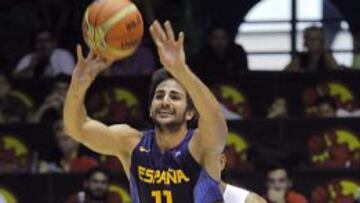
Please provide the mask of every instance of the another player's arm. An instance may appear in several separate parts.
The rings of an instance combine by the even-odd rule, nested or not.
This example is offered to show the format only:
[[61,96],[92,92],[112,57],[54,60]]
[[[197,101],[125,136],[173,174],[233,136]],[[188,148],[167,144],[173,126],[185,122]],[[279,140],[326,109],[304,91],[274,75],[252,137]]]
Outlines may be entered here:
[[252,192],[246,197],[245,202],[246,203],[267,203],[266,200],[255,193],[252,193]]
[[220,178],[217,166],[210,166],[212,161],[208,160],[209,157],[214,158],[220,155],[224,148],[226,142],[227,130],[226,121],[222,112],[219,104],[216,99],[210,91],[190,69],[185,62],[185,56],[183,44],[184,42],[184,34],[180,32],[178,41],[176,40],[173,31],[169,22],[165,22],[165,32],[157,21],[151,26],[150,31],[157,46],[161,62],[164,66],[184,87],[189,94],[199,114],[199,118],[198,129],[191,141],[189,146],[191,152],[195,159],[207,169],[208,173],[214,177]]
[[95,151],[103,154],[114,155],[120,155],[127,152],[130,152],[139,138],[140,132],[126,125],[121,125],[107,126],[104,124],[88,117],[84,105],[83,106],[86,93],[91,84],[99,73],[110,65],[112,61],[106,61],[97,57],[95,53],[90,53],[86,59],[83,58],[81,49],[79,46],[77,52],[78,58],[78,62],[73,73],[71,83],[65,100],[64,111],[64,120],[65,128],[69,135],[86,146]]

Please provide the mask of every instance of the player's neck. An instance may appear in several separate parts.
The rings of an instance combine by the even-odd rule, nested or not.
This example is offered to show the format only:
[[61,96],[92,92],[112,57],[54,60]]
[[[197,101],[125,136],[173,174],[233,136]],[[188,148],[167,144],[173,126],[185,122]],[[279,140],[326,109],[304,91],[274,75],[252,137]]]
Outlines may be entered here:
[[187,127],[186,125],[182,125],[177,131],[172,131],[162,130],[155,128],[155,131],[156,143],[161,152],[164,153],[164,152],[173,148],[179,145],[185,137],[187,132]]

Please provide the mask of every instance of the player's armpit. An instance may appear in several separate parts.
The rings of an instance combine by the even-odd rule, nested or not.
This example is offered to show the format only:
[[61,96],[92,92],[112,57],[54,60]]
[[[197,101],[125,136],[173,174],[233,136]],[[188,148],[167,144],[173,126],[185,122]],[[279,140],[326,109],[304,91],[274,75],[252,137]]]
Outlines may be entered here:
[[[198,128],[194,133],[194,135],[191,140],[189,144],[189,150],[191,154],[196,161],[196,162],[200,164],[213,179],[220,181],[221,177],[221,166],[220,157],[224,147],[225,140],[218,141],[216,136],[209,134],[205,133],[212,133],[208,131],[201,131]],[[226,138],[227,132],[227,128],[225,128],[224,131],[220,132],[223,137]]]
[[140,140],[141,133],[137,130],[125,124],[114,125],[112,126],[108,126],[98,121],[91,119],[87,119],[82,127],[81,134],[74,138],[92,150],[102,154],[118,156],[117,155],[130,153],[136,145]]

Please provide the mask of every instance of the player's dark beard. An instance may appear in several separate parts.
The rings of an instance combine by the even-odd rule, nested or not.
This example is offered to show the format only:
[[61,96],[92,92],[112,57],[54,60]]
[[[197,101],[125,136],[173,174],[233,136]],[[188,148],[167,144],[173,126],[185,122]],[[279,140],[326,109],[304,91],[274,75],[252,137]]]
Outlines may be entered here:
[[172,133],[177,132],[186,121],[185,117],[186,115],[186,111],[179,117],[182,119],[177,119],[172,122],[168,123],[164,124],[166,125],[161,124],[153,117],[151,118],[155,126],[155,128],[159,129],[160,132],[162,132],[166,131],[170,133]]

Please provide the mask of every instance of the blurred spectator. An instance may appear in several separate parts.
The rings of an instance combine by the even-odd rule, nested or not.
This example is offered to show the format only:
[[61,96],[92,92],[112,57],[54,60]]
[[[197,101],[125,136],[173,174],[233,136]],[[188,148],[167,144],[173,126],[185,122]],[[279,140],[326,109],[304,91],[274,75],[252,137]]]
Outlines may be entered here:
[[124,59],[117,62],[110,68],[105,72],[105,75],[112,76],[122,75],[126,76],[145,75],[149,75],[156,69],[156,65],[154,56],[151,50],[143,45],[141,45],[134,54],[129,57]]
[[98,162],[93,158],[89,156],[84,155],[80,155],[80,144],[74,140],[68,135],[64,132],[62,119],[54,123],[53,129],[56,137],[55,138],[61,154],[61,157],[54,163],[49,163],[41,162],[39,168],[39,172],[43,173],[46,172],[84,172],[98,165]]
[[359,102],[355,93],[352,87],[348,84],[342,82],[334,81],[323,81],[312,87],[306,88],[303,92],[302,97],[304,108],[304,112],[307,116],[330,117],[356,117],[360,116]]
[[322,96],[318,98],[316,102],[317,111],[317,115],[320,117],[360,117],[360,109],[356,109],[352,111],[346,110],[348,109],[340,108],[338,106],[335,98],[331,96]]
[[284,118],[288,117],[288,111],[287,102],[285,98],[281,97],[276,97],[268,109],[267,118]]
[[103,122],[107,122],[110,120],[109,115],[110,114],[107,102],[103,92],[101,91],[95,91],[91,93],[90,93],[86,100],[86,108],[90,117],[101,121]]
[[0,174],[3,173],[10,173],[29,172],[30,166],[30,152],[28,146],[17,136],[16,136],[4,134],[0,135]]
[[216,75],[214,76],[229,75],[236,74],[248,70],[247,56],[245,50],[240,46],[235,44],[231,38],[229,32],[225,29],[221,27],[213,27],[209,33],[207,46],[200,50],[195,56],[192,62],[194,72],[200,75]]
[[118,157],[114,156],[111,156],[101,155],[99,159],[102,166],[112,172],[119,173],[117,174],[122,173],[124,174],[124,170],[122,165]]
[[227,140],[227,142],[224,150],[223,153],[226,157],[226,169],[231,170],[239,170],[252,168],[252,166],[248,161],[248,153],[249,143],[247,139],[239,133],[236,132],[232,130],[229,130]]
[[44,101],[33,115],[31,119],[31,121],[36,123],[45,122],[53,122],[61,118],[62,118],[62,111],[67,89],[68,89],[68,83],[64,81],[58,81],[53,84],[52,92],[51,90],[50,94],[45,98],[45,101]]
[[121,197],[117,193],[109,191],[111,179],[110,175],[106,169],[100,168],[94,168],[87,172],[85,179],[83,192],[82,190],[70,196],[64,203],[122,203]]
[[[267,203],[264,199],[260,197],[256,194],[243,188],[232,185],[226,182],[222,179],[220,182],[219,186],[221,193],[222,191],[224,202],[227,203]],[[223,152],[220,157],[220,163],[221,171],[223,172],[224,170],[226,165],[227,159],[226,155]]]
[[354,51],[353,62],[352,67],[358,69],[360,69],[360,29],[358,28],[354,28],[352,29],[353,33],[353,39]]
[[306,203],[308,202],[306,198],[301,194],[296,192],[291,189],[293,184],[289,177],[288,171],[285,168],[281,167],[275,167],[270,169],[267,173],[267,193],[265,197],[269,203]]
[[245,92],[239,89],[235,86],[227,84],[215,84],[211,89],[218,101],[219,101],[220,107],[224,115],[226,120],[234,120],[247,119],[252,116],[251,115],[250,101],[248,97]]
[[336,115],[337,107],[336,102],[334,98],[330,96],[322,96],[317,99],[316,103],[318,114],[316,114],[320,117],[336,117]]
[[61,38],[70,38],[66,35],[70,33],[65,31],[70,31],[71,26],[70,25],[72,21],[71,17],[73,9],[72,8],[73,4],[71,0],[37,0],[38,17],[41,22],[40,22],[43,26],[47,27],[51,27],[55,28],[54,33],[56,37],[60,40],[60,42],[64,40]]
[[310,27],[305,29],[304,34],[304,46],[307,50],[305,52],[297,53],[290,63],[285,69],[285,70],[297,72],[308,71],[334,70],[338,68],[337,64],[331,53],[326,49],[325,44],[325,38],[324,29],[319,27]]
[[333,179],[322,185],[317,185],[312,192],[312,203],[358,203],[360,195],[359,197],[360,182],[355,178],[356,179],[352,178],[340,177],[342,178],[337,178]]
[[91,94],[86,101],[86,105],[89,109],[89,114],[92,118],[96,118],[106,123],[117,123],[127,121],[142,121],[144,117],[142,111],[141,102],[137,96],[132,90],[124,88],[116,87],[112,87],[96,93]]
[[314,135],[310,138],[308,142],[308,146],[309,158],[313,167],[320,168],[358,168],[360,165],[360,146],[359,137],[360,137],[358,133],[349,129],[338,127],[331,126],[331,128]]
[[[133,0],[138,6],[143,16],[145,24],[149,25],[156,19],[162,22],[169,20],[172,24],[175,31],[184,31],[186,34],[185,40],[187,45],[189,45],[185,47],[186,54],[191,56],[197,51],[200,45],[204,23],[203,22],[204,15],[201,14],[203,10],[201,6],[199,1],[185,0],[149,0],[145,1],[141,0]],[[147,38],[147,32],[145,32],[145,41]]]
[[231,111],[231,110],[227,108],[227,106],[222,103],[219,103],[221,109],[224,115],[226,120],[239,120],[244,118],[240,115]]
[[0,9],[0,20],[1,30],[0,34],[1,42],[0,49],[1,63],[1,70],[7,73],[11,73],[19,59],[31,49],[31,36],[39,25],[38,19],[35,13],[36,7],[32,1],[27,1],[1,0]]
[[57,41],[54,35],[51,30],[47,29],[40,29],[36,34],[34,40],[34,51],[26,55],[21,59],[13,73],[14,76],[19,77],[25,77],[29,78],[34,77],[53,77],[62,74],[69,75],[71,74],[75,64],[74,59],[70,52],[63,49],[57,48]]
[[360,117],[360,109],[357,109],[353,111],[349,111],[345,109],[339,108],[337,111],[337,117]]
[[28,119],[31,112],[33,108],[33,102],[31,98],[23,92],[12,89],[11,85],[4,74],[0,73],[0,123],[26,122]]

